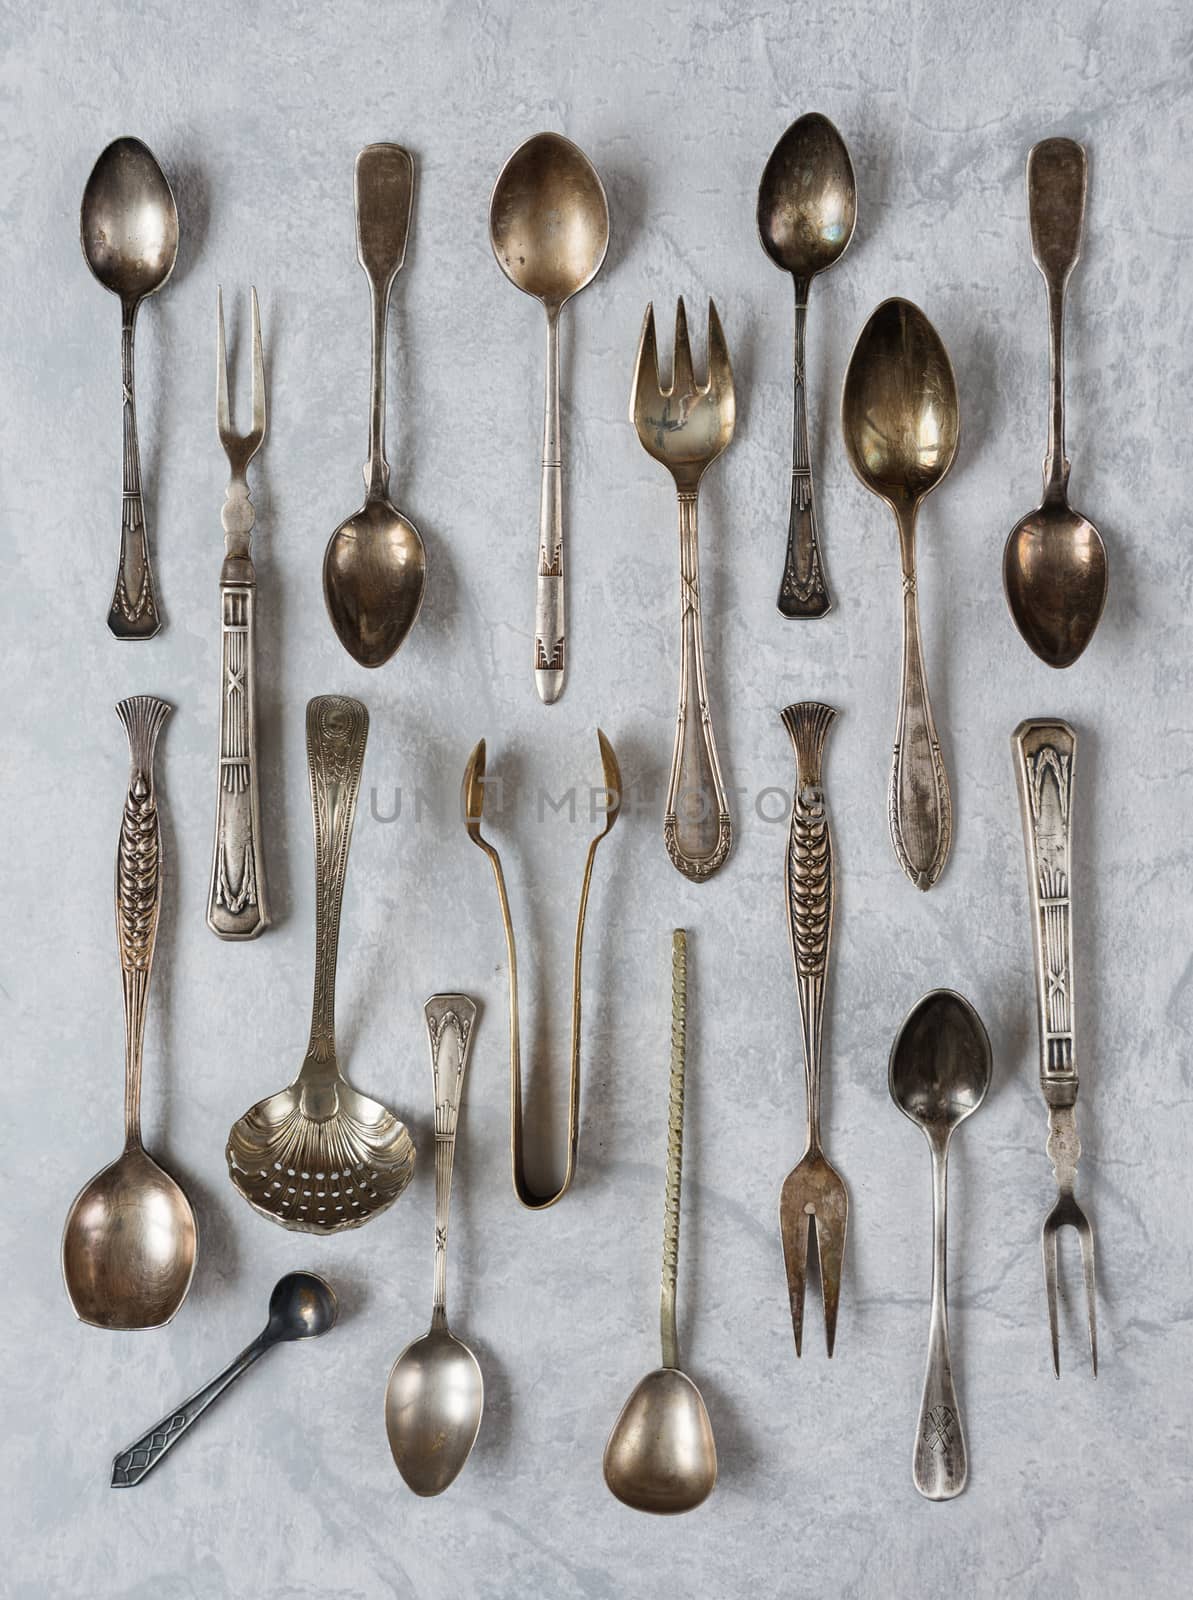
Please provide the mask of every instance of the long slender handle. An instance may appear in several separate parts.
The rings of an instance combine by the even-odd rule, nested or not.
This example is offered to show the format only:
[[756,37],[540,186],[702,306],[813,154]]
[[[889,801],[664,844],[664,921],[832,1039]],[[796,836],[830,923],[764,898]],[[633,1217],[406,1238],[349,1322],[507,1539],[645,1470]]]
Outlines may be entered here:
[[950,790],[929,698],[919,624],[914,546],[915,508],[898,514],[902,563],[903,603],[903,626],[901,698],[888,793],[888,812],[891,837],[898,863],[917,888],[925,891],[935,884],[947,860],[952,840],[952,811]]
[[917,1490],[930,1500],[952,1499],[964,1489],[967,1477],[967,1452],[961,1416],[952,1373],[947,1320],[947,1145],[932,1144],[934,1241],[931,1318],[928,1360],[913,1457],[913,1477]]
[[217,806],[207,917],[208,927],[222,939],[243,941],[259,935],[269,923],[264,860],[262,850],[255,707],[255,580],[247,556],[241,564],[248,570],[247,582],[221,582],[222,647]]
[[1078,1094],[1078,1074],[1074,1043],[1074,999],[1071,916],[1071,816],[1077,735],[1068,723],[1054,719],[1029,719],[1020,724],[1012,737],[1031,904],[1040,1044],[1040,1082],[1050,1107],[1072,1107]]
[[136,1486],[155,1468],[163,1457],[222,1393],[273,1345],[265,1331],[239,1354],[229,1366],[207,1385],[166,1415],[139,1439],[116,1455],[113,1462],[111,1488]]
[[565,666],[564,570],[562,495],[562,457],[559,392],[558,308],[548,308],[543,452],[540,500],[539,542],[534,645],[536,691],[546,705],[557,700],[564,686]]
[[457,1123],[477,1012],[475,1003],[463,994],[435,995],[425,1003],[424,1012],[430,1047],[435,1101],[435,1252],[433,1328],[446,1328],[446,1253]]
[[699,585],[697,502],[696,493],[679,493],[679,520],[681,567],[681,644],[679,700],[675,740],[664,827],[664,843],[673,865],[690,880],[703,882],[725,862],[732,843],[732,825],[716,748],[706,686]]
[[670,1368],[680,1367],[676,1321],[676,1295],[681,1203],[684,1092],[685,1080],[687,998],[686,930],[676,929],[672,939],[672,1013],[664,1242],[660,1315],[662,1366]]
[[828,614],[832,605],[825,579],[819,541],[812,469],[808,436],[805,351],[808,281],[796,279],[793,385],[793,460],[789,525],[784,567],[777,601],[778,611],[788,618],[817,618]]
[[828,733],[838,713],[826,704],[806,702],[786,707],[781,714],[796,756],[797,773],[786,859],[787,919],[800,1008],[807,1093],[807,1134],[809,1151],[820,1148],[819,1127],[820,1085],[825,988],[834,912],[833,850],[822,777],[823,750]]
[[145,1014],[161,904],[162,880],[162,849],[154,770],[157,736],[172,707],[154,696],[136,696],[119,702],[115,709],[125,730],[129,746],[130,768],[118,847],[115,880],[115,913],[125,1012],[125,1126],[126,1148],[140,1143],[140,1098]]
[[143,639],[153,637],[162,625],[155,594],[143,504],[135,398],[134,336],[137,302],[124,304],[122,322],[122,413],[123,449],[121,541],[117,577],[107,625],[114,636],[121,639]]
[[334,1012],[336,967],[341,908],[347,863],[369,725],[368,713],[363,703],[345,696],[316,696],[308,702],[306,724],[308,762],[314,833],[316,889],[316,962],[310,1039],[304,1070],[334,1061]]
[[389,299],[394,277],[403,266],[412,210],[414,183],[413,159],[410,153],[396,144],[375,144],[365,147],[356,158],[354,177],[358,259],[370,282],[372,316],[370,442],[364,474],[369,498],[383,498],[388,494],[389,470],[385,449],[386,340]]
[[1048,455],[1044,464],[1045,501],[1063,498],[1067,489],[1070,465],[1065,453],[1063,336],[1065,288],[1081,249],[1087,189],[1087,160],[1083,147],[1071,139],[1058,138],[1041,141],[1030,151],[1027,164],[1028,205],[1033,257],[1047,285],[1049,311],[1051,404]]

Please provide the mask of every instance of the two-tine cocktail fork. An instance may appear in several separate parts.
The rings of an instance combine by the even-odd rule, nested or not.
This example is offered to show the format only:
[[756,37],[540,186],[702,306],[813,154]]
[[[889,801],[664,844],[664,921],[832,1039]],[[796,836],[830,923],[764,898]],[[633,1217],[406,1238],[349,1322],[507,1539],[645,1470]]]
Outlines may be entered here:
[[699,484],[705,471],[732,439],[735,423],[735,396],[729,356],[716,307],[710,298],[708,317],[708,379],[702,387],[695,382],[683,298],[677,304],[672,384],[666,389],[660,383],[653,306],[648,306],[640,340],[629,414],[646,451],[672,473],[678,494],[681,568],[681,649],[678,717],[664,823],[664,842],[673,865],[690,880],[703,881],[723,864],[731,846],[731,819],[715,744],[705,676],[698,564],[697,511]]
[[207,919],[208,925],[221,939],[238,940],[256,937],[269,923],[261,837],[255,714],[255,571],[249,550],[255,517],[247,482],[247,468],[262,443],[266,429],[266,398],[258,303],[255,288],[251,292],[252,322],[252,427],[246,435],[235,434],[231,428],[222,291],[217,291],[218,348],[217,355],[217,422],[220,442],[228,459],[231,474],[221,515],[227,549],[221,572],[222,640],[219,770],[216,820]]
[[806,1082],[807,1138],[805,1153],[783,1184],[780,1200],[780,1224],[797,1356],[801,1355],[806,1274],[811,1224],[815,1222],[828,1357],[833,1355],[849,1200],[843,1181],[824,1155],[820,1137],[820,1084],[825,991],[834,911],[833,850],[822,778],[823,745],[837,712],[827,705],[807,702],[788,706],[781,714],[796,754],[797,776],[786,857],[786,899],[789,934],[799,1000]]
[[1071,914],[1072,803],[1076,746],[1076,733],[1067,723],[1054,719],[1028,719],[1012,735],[1028,871],[1039,1019],[1041,1087],[1050,1112],[1047,1152],[1054,1169],[1059,1198],[1043,1223],[1042,1246],[1054,1369],[1060,1376],[1058,1326],[1058,1233],[1070,1225],[1079,1238],[1087,1303],[1088,1327],[1093,1374],[1097,1374],[1097,1353],[1094,1240],[1092,1227],[1076,1202],[1073,1192],[1080,1149],[1075,1120],[1078,1076],[1074,1037],[1075,1008],[1073,978]]

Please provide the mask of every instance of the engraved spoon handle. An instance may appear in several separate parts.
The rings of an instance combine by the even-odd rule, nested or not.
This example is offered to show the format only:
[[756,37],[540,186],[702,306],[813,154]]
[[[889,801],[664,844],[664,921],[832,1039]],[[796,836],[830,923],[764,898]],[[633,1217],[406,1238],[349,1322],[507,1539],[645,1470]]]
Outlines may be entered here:
[[1040,1044],[1040,1082],[1050,1107],[1072,1107],[1078,1094],[1078,1074],[1074,1043],[1074,1001],[1071,914],[1071,814],[1077,735],[1068,723],[1053,719],[1029,719],[1020,724],[1012,737],[1031,902]]
[[808,432],[805,349],[809,280],[796,278],[793,383],[792,478],[788,536],[783,573],[777,603],[780,613],[789,618],[819,618],[831,610],[820,549]]
[[267,1328],[213,1380],[165,1416],[134,1443],[118,1453],[114,1459],[111,1481],[112,1488],[136,1486],[153,1470],[163,1457],[216,1399],[262,1355],[274,1344]]
[[1050,334],[1050,378],[1051,400],[1048,456],[1044,464],[1045,499],[1064,499],[1071,467],[1065,453],[1063,324],[1066,284],[1080,254],[1087,190],[1087,162],[1084,147],[1072,140],[1058,137],[1040,142],[1029,153],[1027,168],[1028,205],[1033,257],[1047,285]]
[[152,573],[142,493],[135,396],[135,322],[139,301],[122,302],[122,413],[123,447],[121,544],[116,582],[107,625],[114,636],[123,639],[146,639],[156,634],[161,626]]
[[933,1267],[930,1336],[928,1359],[913,1456],[913,1477],[917,1490],[930,1500],[952,1499],[964,1489],[967,1477],[967,1453],[961,1415],[952,1373],[947,1320],[947,1169],[948,1147],[947,1136],[941,1141],[929,1139],[932,1156],[933,1188]]
[[316,958],[311,1030],[306,1063],[334,1063],[334,1013],[336,966],[343,889],[369,725],[368,712],[363,704],[345,696],[316,696],[308,702],[306,725],[308,763],[314,834],[316,891]]
[[390,470],[385,451],[386,356],[388,311],[393,280],[404,263],[413,201],[414,176],[413,157],[399,145],[382,143],[365,146],[356,159],[354,178],[358,260],[369,281],[372,319],[370,437],[369,456],[363,471],[369,499],[384,499],[388,493]]
[[823,746],[838,712],[825,704],[806,702],[786,707],[781,715],[796,755],[797,775],[786,858],[787,918],[800,1010],[806,1080],[808,1150],[820,1149],[819,1118],[824,1002],[834,909],[833,850],[822,777]]
[[681,1198],[687,999],[686,930],[675,929],[672,941],[672,1015],[664,1242],[660,1318],[662,1365],[667,1368],[679,1368],[679,1357],[676,1318],[676,1300]]
[[536,690],[544,704],[553,703],[563,690],[565,674],[564,566],[564,540],[562,506],[562,454],[559,391],[559,309],[548,307],[543,453],[540,498],[539,542],[534,645]]
[[432,1328],[446,1328],[446,1252],[457,1124],[477,1012],[475,1003],[463,994],[441,994],[430,998],[423,1006],[431,1054],[435,1103],[435,1258]]
[[925,892],[935,884],[947,860],[951,844],[952,812],[950,791],[929,697],[919,624],[914,541],[915,506],[898,511],[903,592],[903,627],[901,697],[888,794],[889,827],[896,856],[907,877]]
[[124,1001],[125,1025],[125,1132],[127,1149],[141,1144],[140,1109],[144,1023],[161,903],[162,875],[161,835],[155,785],[154,762],[158,734],[172,707],[154,696],[137,696],[120,701],[115,709],[128,737],[130,768],[118,847],[115,880],[115,912]]
[[681,491],[678,496],[681,576],[681,635],[679,705],[664,827],[665,847],[675,868],[694,881],[704,881],[724,863],[731,845],[732,832],[728,804],[717,753],[706,686],[699,583],[697,500],[695,492]]

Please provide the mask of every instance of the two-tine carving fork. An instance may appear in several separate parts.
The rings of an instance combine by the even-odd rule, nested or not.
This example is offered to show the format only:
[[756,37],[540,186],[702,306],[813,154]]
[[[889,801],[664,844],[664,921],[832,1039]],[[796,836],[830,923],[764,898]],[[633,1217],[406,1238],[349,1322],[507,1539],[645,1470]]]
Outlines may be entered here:
[[1028,719],[1012,735],[1031,898],[1040,1040],[1040,1081],[1049,1112],[1047,1152],[1054,1169],[1059,1198],[1042,1225],[1042,1247],[1054,1370],[1059,1379],[1058,1298],[1058,1233],[1067,1225],[1076,1231],[1080,1244],[1087,1305],[1089,1339],[1093,1373],[1097,1375],[1097,1351],[1094,1235],[1073,1194],[1080,1147],[1075,1121],[1078,1075],[1074,1038],[1074,1002],[1071,916],[1072,804],[1076,743],[1073,727],[1057,719]]
[[217,421],[220,442],[228,459],[231,475],[221,516],[227,550],[221,571],[222,641],[219,780],[207,923],[221,939],[240,940],[256,937],[269,923],[261,837],[255,714],[255,571],[249,550],[255,518],[247,483],[247,468],[262,443],[266,429],[266,398],[258,303],[255,288],[251,293],[253,349],[252,364],[252,427],[246,435],[236,435],[231,429],[222,291],[217,291],[218,340],[217,363]]

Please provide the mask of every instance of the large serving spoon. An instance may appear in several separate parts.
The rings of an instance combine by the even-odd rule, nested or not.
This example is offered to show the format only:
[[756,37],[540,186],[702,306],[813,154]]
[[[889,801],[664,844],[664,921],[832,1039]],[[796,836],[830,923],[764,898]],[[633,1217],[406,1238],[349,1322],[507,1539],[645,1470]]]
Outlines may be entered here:
[[1080,656],[1091,639],[1104,609],[1108,583],[1106,550],[1096,526],[1069,506],[1067,495],[1070,466],[1064,440],[1064,313],[1067,282],[1080,253],[1086,201],[1087,165],[1084,147],[1069,138],[1051,138],[1034,146],[1027,161],[1028,204],[1033,257],[1048,289],[1051,403],[1048,454],[1044,463],[1044,494],[1040,506],[1022,519],[1010,533],[1004,550],[1003,575],[1008,606],[1021,635],[1038,656],[1053,668],[1068,667]]
[[373,144],[360,151],[355,164],[355,197],[358,259],[369,281],[372,311],[372,386],[369,457],[363,470],[367,491],[363,506],[335,530],[326,548],[323,570],[324,597],[331,622],[342,644],[360,665],[372,668],[384,664],[401,647],[417,618],[422,603],[426,574],[425,548],[418,530],[389,499],[390,468],[385,453],[386,352],[388,309],[393,282],[404,261],[412,207],[414,181],[413,160],[408,151],[394,144]]
[[964,1489],[967,1477],[967,1453],[960,1409],[952,1373],[947,1314],[947,1165],[950,1140],[956,1128],[982,1104],[990,1081],[992,1061],[988,1035],[971,1003],[951,990],[935,990],[924,997],[907,1016],[895,1040],[889,1061],[888,1084],[893,1102],[926,1136],[932,1154],[934,1243],[929,1353],[913,1454],[913,1480],[918,1491],[931,1500],[954,1498]]
[[154,636],[162,624],[155,593],[143,504],[135,401],[134,336],[136,317],[141,301],[164,286],[175,266],[179,242],[178,213],[170,184],[152,153],[141,140],[125,136],[114,141],[101,153],[87,181],[81,206],[80,235],[83,256],[96,279],[120,299],[122,319],[123,454],[123,490],[120,558],[107,627],[119,639],[142,639]]
[[626,1402],[609,1437],[602,1462],[607,1487],[621,1501],[637,1510],[663,1514],[681,1513],[695,1508],[709,1496],[717,1479],[717,1461],[714,1437],[701,1392],[680,1368],[676,1320],[676,1287],[679,1237],[686,1032],[686,931],[673,932],[672,1034],[663,1273],[660,1313],[662,1364],[639,1382]]
[[931,888],[944,868],[952,841],[952,812],[949,785],[929,699],[918,614],[915,539],[916,518],[921,500],[939,484],[952,465],[958,443],[959,413],[956,382],[947,352],[935,329],[918,306],[895,297],[880,304],[862,330],[850,358],[842,397],[842,421],[847,450],[857,478],[894,511],[900,543],[903,597],[902,686],[888,794],[889,827],[896,856],[907,877],[922,891]]
[[171,1321],[188,1293],[196,1260],[197,1230],[193,1209],[181,1187],[147,1154],[141,1141],[140,1107],[144,1024],[161,903],[162,853],[154,774],[154,756],[158,734],[171,706],[152,696],[137,696],[120,702],[116,708],[129,742],[130,770],[117,856],[115,888],[116,925],[124,996],[125,1032],[125,1146],[121,1155],[87,1184],[70,1207],[62,1239],[62,1267],[67,1292],[77,1317],[94,1326],[123,1330],[159,1327]]
[[593,164],[575,144],[557,133],[540,133],[527,140],[510,156],[499,175],[490,200],[490,242],[500,268],[514,285],[543,304],[547,321],[547,354],[534,655],[536,689],[543,703],[554,703],[564,688],[565,666],[562,485],[562,454],[559,397],[559,317],[563,304],[594,280],[605,259],[609,238],[609,212],[605,191]]
[[223,1392],[266,1352],[281,1343],[319,1337],[335,1326],[338,1314],[338,1302],[332,1288],[317,1274],[300,1271],[289,1273],[278,1281],[271,1295],[267,1326],[216,1378],[162,1418],[137,1441],[123,1450],[114,1458],[111,1482],[113,1488],[137,1486],[157,1465],[164,1455]]
[[407,1485],[420,1496],[434,1496],[448,1488],[466,1463],[478,1435],[484,1404],[483,1376],[471,1349],[449,1331],[446,1313],[446,1251],[456,1131],[466,1069],[477,1014],[474,1002],[463,994],[434,995],[424,1007],[431,1052],[435,1099],[435,1263],[433,1312],[430,1330],[405,1348],[390,1371],[385,1398],[386,1429],[393,1459]]
[[774,264],[792,276],[795,294],[792,481],[787,545],[777,607],[786,617],[822,617],[831,609],[819,539],[808,436],[805,367],[805,337],[808,296],[812,279],[834,265],[852,240],[857,214],[856,182],[848,151],[835,125],[821,113],[806,113],[790,125],[770,155],[760,182],[757,203],[757,223],[761,245]]

